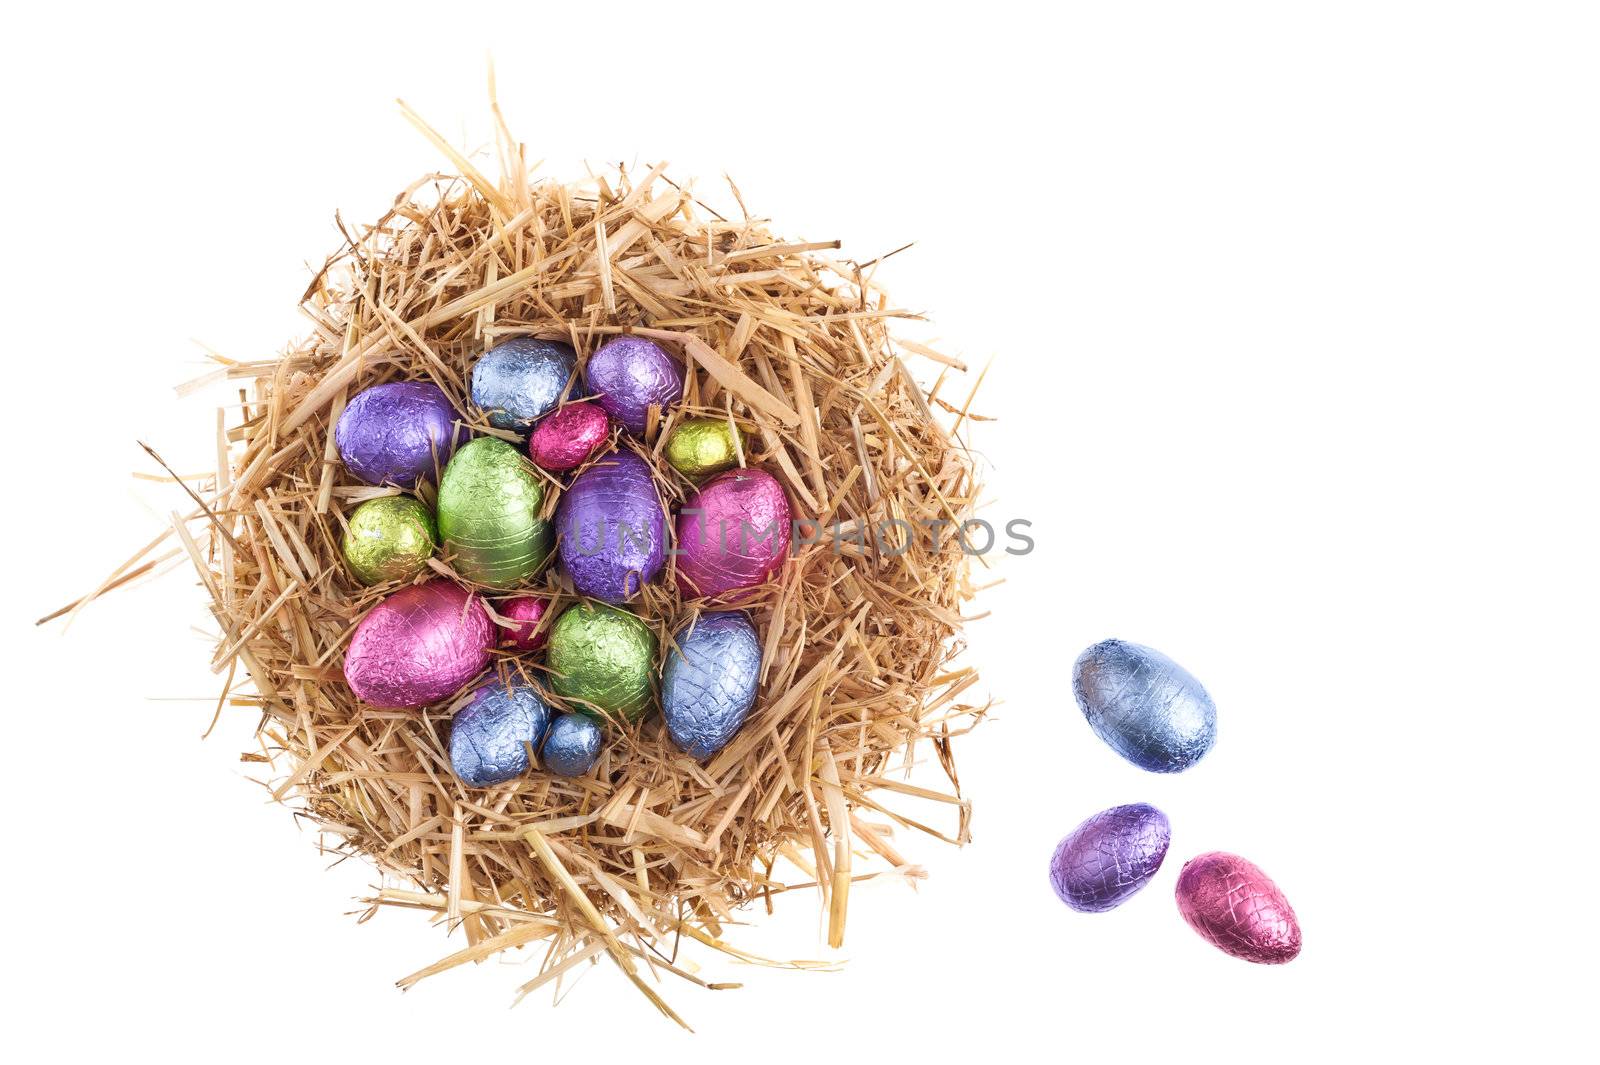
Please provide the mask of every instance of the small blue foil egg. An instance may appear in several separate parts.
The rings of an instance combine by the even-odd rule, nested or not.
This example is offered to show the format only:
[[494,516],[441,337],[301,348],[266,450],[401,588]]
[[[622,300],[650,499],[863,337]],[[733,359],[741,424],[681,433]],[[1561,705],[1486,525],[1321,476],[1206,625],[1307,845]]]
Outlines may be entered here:
[[759,684],[762,654],[757,632],[743,611],[703,613],[690,626],[674,635],[675,648],[669,653],[663,672],[662,707],[669,734],[676,747],[695,758],[705,760],[723,748],[743,725],[755,701]]
[[[495,346],[485,353],[472,368],[470,392],[473,402],[485,411],[491,426],[520,432],[527,431],[534,421],[556,408],[576,366],[576,353],[565,343],[529,337],[516,337]],[[580,382],[575,382],[569,398],[583,395]]]
[[569,713],[556,718],[550,727],[541,755],[541,766],[549,772],[566,777],[577,777],[588,773],[599,759],[603,737],[602,726],[585,714]]
[[476,689],[471,702],[454,715],[450,736],[450,756],[453,773],[466,785],[477,788],[487,787],[513,779],[529,770],[528,745],[537,750],[550,721],[551,711],[535,688],[527,684],[494,679]]
[[1150,804],[1136,803],[1106,809],[1085,820],[1060,842],[1053,854],[1050,869],[1051,884],[1059,898],[1070,907],[1081,912],[1104,912],[1120,905],[1146,885],[1161,867],[1170,841],[1170,825],[1164,813]]
[[1216,729],[1216,708],[1203,686],[1184,669],[1156,649],[1112,638],[1092,646],[1081,654],[1074,665],[1073,688],[1078,703],[1093,731],[1124,758],[1143,769],[1162,773],[1184,771],[1201,759],[1213,745]]

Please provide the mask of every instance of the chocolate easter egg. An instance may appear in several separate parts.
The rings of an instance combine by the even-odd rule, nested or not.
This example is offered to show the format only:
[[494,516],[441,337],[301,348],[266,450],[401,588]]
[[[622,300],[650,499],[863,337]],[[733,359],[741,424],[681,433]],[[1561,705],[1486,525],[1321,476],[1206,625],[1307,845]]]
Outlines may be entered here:
[[349,400],[335,427],[335,444],[345,469],[353,476],[369,485],[391,484],[410,489],[421,479],[432,480],[450,459],[454,444],[466,434],[458,425],[459,416],[444,392],[435,384],[419,381],[402,381],[377,385],[363,390]]
[[690,480],[697,482],[738,465],[743,441],[742,433],[725,418],[695,417],[682,420],[675,425],[667,439],[663,452],[668,463]]
[[501,630],[501,642],[505,645],[528,651],[537,650],[546,643],[549,625],[539,628],[539,623],[548,608],[549,600],[541,596],[521,596],[496,604],[496,612],[512,623]]
[[351,513],[342,545],[342,552],[351,572],[361,584],[370,585],[392,580],[409,580],[424,570],[436,546],[437,534],[432,514],[425,505],[413,497],[396,495],[376,498],[362,503]]
[[535,687],[520,681],[509,682],[495,678],[479,687],[468,704],[456,712],[451,721],[449,751],[452,770],[465,785],[477,788],[489,787],[522,776],[529,768],[529,750],[539,750],[552,714]]
[[1262,870],[1242,857],[1222,852],[1209,852],[1189,860],[1180,872],[1175,892],[1180,912],[1189,925],[1217,948],[1235,957],[1261,964],[1280,964],[1293,960],[1301,950],[1301,933],[1295,913],[1282,892]]
[[541,768],[558,776],[575,777],[587,774],[598,760],[602,749],[603,731],[600,725],[586,715],[574,713],[558,716],[551,725],[540,755]]
[[460,447],[440,481],[437,505],[439,531],[450,552],[455,570],[470,581],[496,588],[514,587],[537,570],[548,556],[552,535],[549,523],[539,516],[545,492],[540,478],[514,446],[496,437],[479,437]]
[[[577,356],[570,346],[560,342],[530,337],[516,337],[503,342],[488,350],[473,366],[470,389],[473,403],[486,412],[489,422],[496,428],[525,431],[539,418],[555,408],[575,371]],[[582,394],[576,387],[570,395]]]
[[641,435],[646,431],[649,406],[656,405],[664,414],[667,408],[681,399],[683,390],[683,368],[663,349],[651,340],[636,336],[619,336],[607,342],[590,355],[585,368],[585,380],[588,390],[614,419],[635,435]]
[[634,614],[608,606],[579,603],[563,612],[551,630],[546,657],[553,690],[577,712],[603,718],[617,716],[633,722],[644,715],[653,700],[651,682],[657,649],[656,634]]
[[544,469],[557,472],[573,469],[581,465],[606,442],[610,431],[610,419],[597,403],[590,401],[564,405],[540,419],[529,433],[528,452],[533,462]]
[[713,477],[681,508],[677,521],[677,579],[680,590],[686,597],[712,597],[762,584],[781,567],[788,555],[791,538],[791,522],[788,502],[782,487],[770,474],[758,469],[736,469]]
[[674,636],[674,646],[668,653],[662,680],[662,711],[672,742],[691,757],[703,760],[720,751],[743,725],[755,701],[760,678],[762,652],[757,632],[743,611],[704,613]]
[[1127,760],[1146,770],[1165,773],[1185,770],[1201,759],[1211,747],[1216,733],[1216,711],[1209,694],[1194,677],[1158,650],[1114,638],[1094,645],[1082,652],[1074,667],[1073,684],[1076,700],[1094,732]]
[[1167,818],[1160,810],[1143,802],[1105,809],[1084,821],[1060,842],[1051,858],[1050,879],[1057,896],[1070,907],[1081,912],[1102,912],[1115,908],[1146,886],[1161,866],[1169,845],[1170,830]]
[[633,597],[658,574],[664,561],[666,545],[665,513],[649,464],[630,450],[619,449],[595,461],[578,475],[562,496],[556,514],[559,557],[577,592],[610,603],[621,603]]
[[438,579],[402,588],[378,603],[359,623],[345,652],[344,673],[351,688],[362,701],[385,708],[414,707],[436,702],[455,692],[487,667],[493,642],[493,626],[478,598],[452,582]]

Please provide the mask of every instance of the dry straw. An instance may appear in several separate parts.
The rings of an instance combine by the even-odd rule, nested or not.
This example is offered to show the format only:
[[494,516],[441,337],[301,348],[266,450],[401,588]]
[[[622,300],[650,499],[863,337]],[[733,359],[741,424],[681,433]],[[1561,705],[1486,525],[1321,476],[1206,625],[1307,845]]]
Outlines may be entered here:
[[[303,296],[313,333],[279,360],[227,362],[209,378],[241,382],[240,406],[219,413],[216,476],[189,490],[195,508],[64,614],[184,553],[196,566],[222,633],[211,666],[226,682],[219,705],[260,708],[260,751],[244,757],[271,765],[271,795],[310,816],[336,851],[367,855],[387,876],[370,905],[421,909],[463,931],[467,947],[401,980],[400,985],[516,947],[539,945],[544,960],[522,995],[604,955],[661,1010],[683,1024],[655,988],[654,969],[717,988],[670,962],[680,939],[694,939],[743,962],[766,963],[723,940],[740,907],[803,887],[820,892],[831,946],[843,942],[851,884],[876,875],[921,876],[892,843],[895,828],[914,829],[958,845],[968,838],[969,805],[959,786],[951,742],[982,718],[973,669],[956,666],[972,559],[922,530],[971,517],[980,486],[963,437],[972,396],[941,394],[966,368],[956,359],[888,332],[892,320],[916,317],[895,308],[871,278],[877,264],[832,259],[837,242],[786,243],[744,212],[724,218],[655,166],[636,179],[623,168],[571,185],[532,179],[520,145],[499,125],[500,178],[492,181],[402,105],[405,116],[447,154],[460,176],[430,175],[405,190],[377,223],[351,233]],[[338,463],[330,430],[351,394],[387,380],[429,378],[442,387],[481,434],[493,431],[466,399],[467,368],[486,346],[519,333],[564,339],[583,356],[608,337],[628,330],[659,340],[685,359],[685,404],[653,420],[639,451],[653,461],[664,497],[674,509],[692,488],[659,457],[673,419],[711,413],[750,431],[744,462],[769,469],[786,486],[797,516],[823,528],[748,605],[764,636],[763,685],[750,721],[727,748],[703,765],[675,751],[657,715],[613,735],[595,773],[573,781],[538,772],[487,791],[465,789],[449,771],[447,706],[418,713],[361,706],[342,678],[342,652],[358,619],[394,586],[359,588],[340,562],[343,514],[384,490],[353,483]],[[670,573],[634,605],[666,641],[698,607],[677,597]],[[931,748],[946,783],[936,789],[909,782],[911,766]],[[932,361],[938,382],[924,391],[897,352]],[[540,659],[505,655],[495,665],[544,682]],[[574,596],[552,572],[539,579],[558,613]],[[446,556],[432,568],[455,578]]]

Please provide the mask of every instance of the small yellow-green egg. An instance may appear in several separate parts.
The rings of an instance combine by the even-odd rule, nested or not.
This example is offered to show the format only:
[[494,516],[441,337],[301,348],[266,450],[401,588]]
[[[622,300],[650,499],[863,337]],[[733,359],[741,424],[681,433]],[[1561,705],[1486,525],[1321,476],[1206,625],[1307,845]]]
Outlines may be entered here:
[[693,417],[679,422],[672,431],[666,443],[664,452],[668,462],[686,477],[697,482],[712,475],[738,466],[739,450],[734,438],[737,432],[741,446],[745,435],[725,418]]
[[424,570],[436,547],[437,535],[433,516],[425,505],[411,496],[393,495],[367,500],[351,513],[342,546],[343,554],[352,573],[361,584],[370,585],[393,580],[408,580]]

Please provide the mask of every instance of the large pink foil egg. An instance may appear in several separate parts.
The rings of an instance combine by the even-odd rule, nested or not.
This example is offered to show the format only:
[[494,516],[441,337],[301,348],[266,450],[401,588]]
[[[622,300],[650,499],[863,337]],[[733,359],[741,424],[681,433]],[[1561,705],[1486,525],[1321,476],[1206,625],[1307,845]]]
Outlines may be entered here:
[[1180,913],[1194,930],[1220,950],[1235,957],[1261,964],[1281,964],[1293,960],[1301,950],[1301,933],[1297,918],[1285,895],[1261,869],[1244,858],[1224,852],[1207,852],[1188,861],[1180,872],[1175,889]]
[[497,604],[496,609],[501,616],[510,620],[513,624],[503,627],[500,634],[503,645],[527,651],[537,650],[545,644],[549,629],[548,625],[535,633],[536,627],[548,608],[549,600],[542,596],[529,595],[513,598]]
[[591,401],[565,405],[542,418],[531,430],[528,443],[529,456],[535,464],[546,470],[557,472],[576,468],[589,458],[607,439],[610,429],[610,420],[604,409],[597,403]]
[[685,596],[717,597],[734,590],[751,588],[767,581],[782,565],[788,556],[791,540],[790,508],[782,486],[770,474],[758,469],[734,469],[710,479],[681,509],[676,524],[678,586]]
[[345,654],[344,673],[351,688],[361,700],[374,706],[390,708],[416,707],[438,701],[457,691],[486,668],[494,641],[494,626],[478,598],[452,582],[437,579],[400,589],[377,604],[358,624]]

